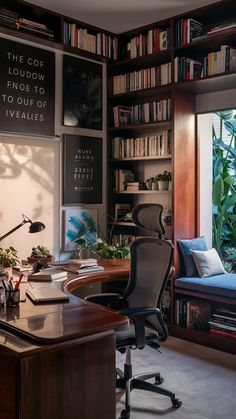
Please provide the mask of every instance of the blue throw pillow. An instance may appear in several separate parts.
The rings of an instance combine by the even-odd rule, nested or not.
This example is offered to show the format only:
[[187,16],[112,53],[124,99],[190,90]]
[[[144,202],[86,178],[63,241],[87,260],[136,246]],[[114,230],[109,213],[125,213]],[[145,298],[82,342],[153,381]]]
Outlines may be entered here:
[[208,250],[204,236],[188,240],[187,239],[183,240],[178,240],[179,249],[180,249],[183,260],[186,273],[186,276],[190,277],[195,276],[199,276],[193,257],[191,251],[193,250],[200,251],[204,251]]

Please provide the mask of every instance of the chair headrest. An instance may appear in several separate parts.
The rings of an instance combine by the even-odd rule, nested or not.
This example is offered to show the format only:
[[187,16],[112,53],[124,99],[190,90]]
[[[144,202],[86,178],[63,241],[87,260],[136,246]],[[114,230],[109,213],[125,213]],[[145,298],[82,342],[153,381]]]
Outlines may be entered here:
[[146,229],[151,230],[157,233],[159,237],[165,233],[165,229],[162,222],[162,217],[163,207],[161,204],[151,203],[142,203],[144,204],[139,204],[134,207],[132,211],[132,218],[134,223],[138,226]]

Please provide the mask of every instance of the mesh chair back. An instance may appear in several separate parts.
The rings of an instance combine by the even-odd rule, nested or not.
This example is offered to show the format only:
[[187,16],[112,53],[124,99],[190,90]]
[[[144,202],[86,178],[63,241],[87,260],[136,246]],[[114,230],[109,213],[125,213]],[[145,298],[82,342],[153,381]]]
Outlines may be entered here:
[[163,226],[162,222],[162,218],[163,206],[159,204],[152,203],[144,204],[146,203],[137,205],[133,208],[132,215],[133,221],[136,225],[145,229],[147,229],[157,233],[160,238],[165,232],[164,226]]
[[[130,247],[131,263],[130,279],[127,287],[124,293],[124,297],[128,303],[129,308],[142,307],[160,307],[161,298],[167,282],[172,263],[173,255],[173,245],[168,241],[164,240],[159,237],[150,237],[146,236],[137,238],[132,242]],[[163,208],[160,204],[141,204],[134,207],[132,215],[135,224],[154,231],[160,236],[164,230],[161,220],[161,216]],[[159,323],[156,317],[153,316],[147,320],[158,331],[160,330]]]

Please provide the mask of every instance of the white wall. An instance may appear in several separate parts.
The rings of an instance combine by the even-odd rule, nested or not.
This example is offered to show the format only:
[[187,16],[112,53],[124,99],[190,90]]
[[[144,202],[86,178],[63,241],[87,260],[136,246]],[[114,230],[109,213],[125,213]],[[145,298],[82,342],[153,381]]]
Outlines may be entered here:
[[[63,56],[62,52],[40,45],[40,38],[36,44],[0,34],[0,36],[15,41],[54,51],[56,60],[55,137],[50,139],[38,137],[0,133],[0,236],[22,221],[21,213],[25,213],[33,221],[43,221],[47,228],[42,232],[32,235],[27,233],[28,227],[24,226],[0,243],[0,247],[7,247],[11,245],[16,248],[21,259],[30,255],[32,247],[41,244],[47,246],[57,259],[64,259],[71,256],[67,253],[63,253],[63,224],[62,220],[63,210],[70,207],[61,206],[62,198],[62,133],[83,135],[93,137],[99,137],[103,139],[103,187],[103,195],[102,204],[94,205],[86,205],[86,208],[96,208],[98,212],[98,222],[100,227],[104,232],[106,224],[106,204],[107,184],[106,167],[107,163],[106,154],[106,82],[106,66],[102,63],[103,73],[103,131],[99,131],[68,127],[62,126],[62,62]],[[72,206],[76,208],[82,206]]]

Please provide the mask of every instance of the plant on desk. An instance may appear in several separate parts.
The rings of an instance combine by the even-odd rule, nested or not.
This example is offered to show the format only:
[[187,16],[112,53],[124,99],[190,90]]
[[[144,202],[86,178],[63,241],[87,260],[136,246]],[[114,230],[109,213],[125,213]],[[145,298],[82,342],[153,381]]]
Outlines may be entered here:
[[96,246],[94,250],[95,251],[97,255],[104,259],[128,259],[130,256],[130,251],[129,246],[126,246],[122,244],[113,244],[112,239],[113,235],[113,231],[117,221],[119,221],[117,219],[109,215],[108,217],[112,219],[112,223],[110,228],[108,232],[108,236],[107,240],[103,235],[104,234],[100,234],[102,238],[98,238]]
[[32,263],[40,261],[41,262],[47,263],[51,262],[53,258],[51,254],[50,256],[50,252],[47,248],[47,247],[40,245],[37,246],[32,248],[31,256],[29,257],[28,258],[29,263]]
[[16,266],[19,261],[17,254],[17,250],[10,246],[10,247],[5,249],[1,248],[0,249],[0,266],[4,267],[5,268],[9,267]]
[[78,256],[83,259],[89,257],[93,249],[97,242],[97,230],[96,225],[93,219],[87,211],[82,211],[80,217],[75,216],[71,216],[69,220],[70,224],[72,225],[73,229],[69,229],[66,234],[69,239],[77,244],[78,248]]

